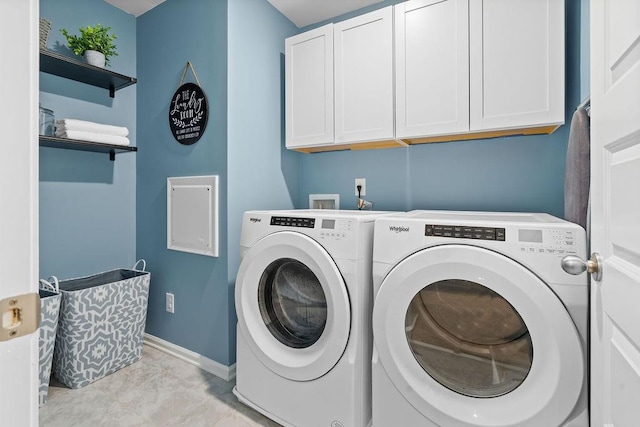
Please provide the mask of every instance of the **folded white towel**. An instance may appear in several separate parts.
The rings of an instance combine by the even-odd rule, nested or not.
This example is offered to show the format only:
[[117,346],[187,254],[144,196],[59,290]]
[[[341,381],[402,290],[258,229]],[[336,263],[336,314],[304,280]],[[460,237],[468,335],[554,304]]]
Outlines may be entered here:
[[62,130],[84,131],[124,137],[128,136],[129,132],[128,128],[124,127],[110,125],[75,119],[62,119],[60,120],[56,120],[55,124],[57,129]]
[[130,140],[126,137],[114,135],[109,135],[91,132],[69,130],[65,131],[61,131],[57,129],[54,135],[57,137],[101,143],[108,144],[112,144],[126,146],[130,145]]

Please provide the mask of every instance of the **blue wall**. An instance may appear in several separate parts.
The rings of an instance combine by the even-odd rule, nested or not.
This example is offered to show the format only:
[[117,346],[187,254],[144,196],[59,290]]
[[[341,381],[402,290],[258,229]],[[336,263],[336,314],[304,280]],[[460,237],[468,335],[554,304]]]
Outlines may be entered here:
[[[40,277],[52,275],[67,278],[90,274],[114,268],[134,266],[136,253],[135,153],[119,154],[113,163],[106,154],[47,148],[40,148]],[[117,37],[116,43],[119,56],[112,58],[110,70],[136,77],[136,21],[134,17],[100,0],[40,0],[40,15],[52,22],[47,48],[68,55],[74,54],[66,48],[66,40],[59,30],[66,27],[72,34],[78,34],[78,27],[101,23],[112,28]],[[42,106],[53,110],[56,118],[75,118],[129,127],[131,144],[136,145],[136,87],[132,86],[117,92],[113,100],[106,90],[40,72],[40,101]]]
[[590,0],[580,0],[581,15],[580,32],[581,33],[580,50],[580,64],[581,74],[580,97],[581,100],[590,95]]
[[[299,205],[300,162],[302,154],[284,149],[284,39],[297,33],[298,29],[265,0],[230,0],[229,5],[228,116],[228,239],[230,296],[234,294],[236,276],[239,264],[239,243],[243,211],[254,209],[291,209]],[[232,298],[230,302],[234,316],[231,323],[230,335],[235,339],[235,311]]]
[[[147,332],[228,366],[235,362],[235,334],[234,283],[239,261],[239,240],[242,212],[251,209],[306,208],[308,193],[340,193],[342,209],[354,209],[353,179],[367,177],[367,199],[373,201],[375,209],[404,210],[423,208],[540,211],[562,216],[564,163],[568,124],[549,136],[533,136],[419,145],[404,149],[320,153],[305,155],[284,149],[284,39],[300,31],[265,0],[169,0],[136,19],[101,0],[41,0],[41,15],[54,22],[48,48],[65,50],[59,28],[73,29],[98,22],[112,26],[118,37],[118,56],[112,59],[112,70],[137,77],[139,84],[117,92],[114,100],[103,90],[41,73],[41,105],[53,109],[57,118],[74,117],[130,127],[138,154],[121,154],[111,163],[106,155],[41,148],[40,191],[41,275],[76,276],[133,264],[137,256],[146,259],[152,275]],[[166,249],[166,177],[209,174],[220,175],[220,257],[210,258]],[[211,107],[207,130],[200,141],[192,146],[181,146],[171,136],[167,122],[169,102],[187,61],[193,62]],[[566,121],[584,95],[588,71],[588,3],[567,1]],[[388,0],[331,21],[336,21],[399,2]],[[175,315],[165,312],[165,292],[175,293]],[[186,81],[195,81],[189,72]]]
[[[235,349],[230,342],[230,318],[234,309],[229,303],[227,231],[227,209],[227,2],[204,0],[168,0],[137,19],[138,80],[138,133],[139,151],[137,158],[137,255],[147,260],[152,275],[146,332],[191,350],[225,365],[230,365],[235,359]],[[166,246],[166,177],[219,174],[220,257],[215,258],[168,250]],[[206,131],[196,144],[188,146],[178,144],[171,135],[168,123],[169,103],[180,82],[186,61],[192,62],[209,102],[209,117]],[[175,315],[165,311],[165,295],[168,291],[175,295]],[[189,70],[185,81],[195,81]]]
[[[493,139],[417,145],[412,147],[367,151],[318,153],[304,156],[302,162],[302,174],[301,201],[311,193],[339,193],[343,209],[355,208],[354,179],[360,177],[367,178],[367,193],[365,198],[373,202],[374,209],[389,210],[434,209],[517,211],[537,211],[562,216],[564,209],[564,165],[569,125],[571,115],[580,101],[580,26],[581,12],[579,2],[566,1],[566,124],[550,135],[510,137]],[[397,3],[399,1],[386,1],[366,9],[367,11]],[[336,22],[362,12],[358,11],[332,20]]]

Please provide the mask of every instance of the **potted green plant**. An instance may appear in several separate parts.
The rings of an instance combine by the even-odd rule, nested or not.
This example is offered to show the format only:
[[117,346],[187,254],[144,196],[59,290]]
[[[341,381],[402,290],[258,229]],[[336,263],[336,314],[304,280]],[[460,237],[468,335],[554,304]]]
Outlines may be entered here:
[[70,35],[66,29],[61,29],[62,34],[66,37],[68,46],[77,55],[83,55],[89,64],[103,67],[109,64],[110,57],[117,56],[115,41],[116,37],[114,33],[110,31],[112,27],[104,27],[99,23],[94,26],[83,27],[79,28],[80,36]]

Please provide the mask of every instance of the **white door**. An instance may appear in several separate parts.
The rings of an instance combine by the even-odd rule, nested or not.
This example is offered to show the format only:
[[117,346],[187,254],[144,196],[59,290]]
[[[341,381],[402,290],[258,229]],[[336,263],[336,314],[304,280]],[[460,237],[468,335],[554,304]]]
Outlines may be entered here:
[[394,138],[394,95],[393,64],[393,10],[390,6],[385,8],[338,23],[334,25],[335,107],[335,142],[340,143],[390,140]]
[[[39,0],[1,0],[0,5],[0,36],[4,41],[1,48],[0,91],[2,98],[0,105],[0,127],[2,131],[3,160],[0,169],[0,300],[14,296],[38,292],[38,164],[37,117],[39,89],[38,74],[39,65],[38,58],[39,32],[38,28]],[[38,333],[33,333],[0,343],[0,423],[7,426],[36,426],[38,422]],[[8,321],[2,312],[2,322],[6,325]]]
[[285,39],[286,109],[286,148],[297,148],[313,146],[320,146],[333,143],[334,133],[333,32],[333,23],[325,26]]
[[592,310],[591,325],[591,413],[593,426],[637,426],[640,419],[640,322],[638,314],[640,303],[640,192],[638,188],[640,175],[640,1],[592,0],[591,5],[591,142],[592,251],[599,253],[604,261],[602,281],[592,280],[591,303]]
[[263,364],[282,377],[299,381],[313,380],[327,373],[340,359],[346,347],[351,327],[351,310],[346,285],[335,262],[324,248],[314,240],[300,233],[285,231],[268,235],[253,245],[243,258],[237,276],[235,298],[239,333],[243,334],[250,348]]
[[413,0],[396,5],[394,9],[395,27],[396,79],[396,137],[406,138],[468,132],[469,128],[469,50],[468,27],[468,0]]
[[555,123],[564,123],[564,7],[564,0],[471,0],[469,4],[470,24],[470,131],[530,127]]

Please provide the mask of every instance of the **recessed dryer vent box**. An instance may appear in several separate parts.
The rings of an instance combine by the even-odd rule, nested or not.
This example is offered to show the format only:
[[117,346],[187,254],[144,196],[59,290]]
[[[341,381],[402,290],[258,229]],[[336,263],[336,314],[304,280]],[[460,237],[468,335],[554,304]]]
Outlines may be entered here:
[[214,257],[218,257],[218,176],[179,177],[173,177],[167,178],[167,248],[174,250]]
[[340,201],[339,198],[339,194],[309,194],[309,209],[333,209],[338,210]]

